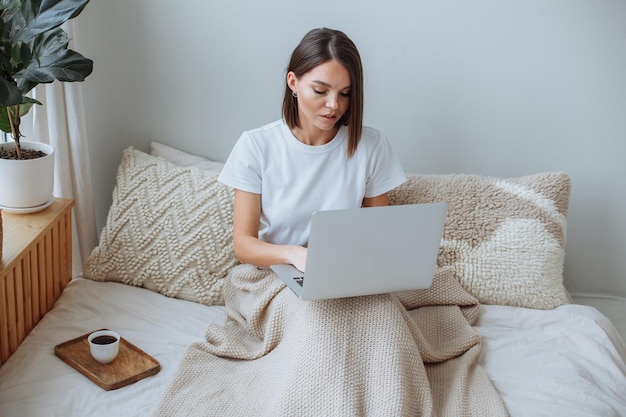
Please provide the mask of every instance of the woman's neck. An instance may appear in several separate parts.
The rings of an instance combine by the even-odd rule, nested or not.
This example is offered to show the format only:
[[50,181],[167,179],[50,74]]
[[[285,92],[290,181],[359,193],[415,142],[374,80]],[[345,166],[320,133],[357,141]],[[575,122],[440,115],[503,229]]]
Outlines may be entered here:
[[319,146],[324,145],[330,142],[336,135],[338,131],[337,127],[327,131],[318,129],[313,130],[309,129],[305,129],[296,126],[292,129],[292,134],[301,142],[307,145],[312,146]]

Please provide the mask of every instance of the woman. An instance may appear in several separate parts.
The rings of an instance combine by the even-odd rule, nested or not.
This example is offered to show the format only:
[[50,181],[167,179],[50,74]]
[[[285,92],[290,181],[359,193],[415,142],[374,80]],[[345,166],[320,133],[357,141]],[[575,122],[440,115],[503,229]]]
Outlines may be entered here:
[[310,218],[313,212],[323,210],[388,205],[388,191],[404,182],[406,178],[398,159],[387,139],[376,130],[362,126],[363,110],[363,80],[361,59],[353,42],[341,31],[323,28],[313,30],[306,34],[292,54],[288,69],[283,104],[283,119],[243,134],[228,159],[219,180],[235,189],[234,218],[234,243],[235,253],[241,262],[263,267],[281,263],[294,264],[300,271],[305,269]]
[[291,263],[301,270],[305,269],[310,216],[317,210],[387,205],[388,191],[405,181],[405,175],[388,141],[376,130],[362,126],[363,92],[361,62],[356,48],[343,32],[328,29],[317,29],[307,33],[293,53],[287,74],[282,120],[242,134],[220,175],[220,180],[235,189],[234,226],[235,251],[242,263],[231,270],[222,291],[229,318],[224,325],[213,323],[207,327],[204,342],[191,345],[154,415],[159,416],[412,416],[440,415],[451,416],[505,416],[506,411],[487,377],[474,365],[479,341],[458,306],[477,308],[476,301],[462,289],[449,271],[435,277],[432,291],[342,298],[310,302],[297,299],[266,266],[277,263]]

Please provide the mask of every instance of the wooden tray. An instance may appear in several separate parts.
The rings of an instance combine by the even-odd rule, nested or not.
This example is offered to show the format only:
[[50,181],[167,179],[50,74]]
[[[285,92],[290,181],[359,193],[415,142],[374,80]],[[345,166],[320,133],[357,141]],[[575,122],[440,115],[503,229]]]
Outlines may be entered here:
[[107,364],[100,364],[91,356],[88,339],[89,333],[55,346],[55,354],[60,358],[105,390],[114,390],[160,372],[160,365],[158,361],[140,349],[123,338],[120,338],[119,354],[113,361]]

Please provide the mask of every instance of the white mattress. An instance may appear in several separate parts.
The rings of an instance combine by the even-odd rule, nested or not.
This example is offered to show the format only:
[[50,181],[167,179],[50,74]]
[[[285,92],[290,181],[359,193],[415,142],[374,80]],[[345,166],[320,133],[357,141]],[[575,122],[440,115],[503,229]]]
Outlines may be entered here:
[[[209,321],[223,322],[227,317],[224,309],[168,298],[149,291],[114,283],[99,283],[79,278],[71,282],[52,311],[46,315],[7,363],[0,368],[0,417],[69,416],[148,416],[175,373],[178,362],[191,342],[203,340],[204,328]],[[609,320],[593,307],[568,304],[551,311],[541,311],[499,306],[482,306],[476,328],[483,337],[482,365],[495,384],[512,416],[626,416],[626,352],[622,340]],[[115,329],[125,338],[157,359],[162,365],[159,373],[118,390],[105,391],[54,355],[54,345],[103,327]]]

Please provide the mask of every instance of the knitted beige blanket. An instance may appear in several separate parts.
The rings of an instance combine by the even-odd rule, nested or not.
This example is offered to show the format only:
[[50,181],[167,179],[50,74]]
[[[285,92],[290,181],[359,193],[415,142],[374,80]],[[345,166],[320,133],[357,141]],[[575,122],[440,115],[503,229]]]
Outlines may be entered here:
[[172,382],[155,410],[155,416],[413,416],[506,416],[507,412],[491,381],[477,363],[480,347],[480,336],[470,327],[478,312],[478,302],[460,286],[448,269],[438,269],[431,289],[401,293],[308,302],[299,300],[269,269],[241,265],[234,268],[223,288],[229,319],[224,327],[213,324],[206,329],[206,343],[198,343],[189,347]]

